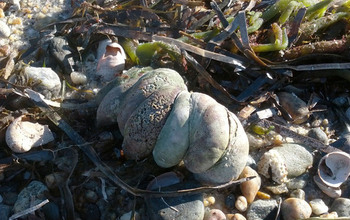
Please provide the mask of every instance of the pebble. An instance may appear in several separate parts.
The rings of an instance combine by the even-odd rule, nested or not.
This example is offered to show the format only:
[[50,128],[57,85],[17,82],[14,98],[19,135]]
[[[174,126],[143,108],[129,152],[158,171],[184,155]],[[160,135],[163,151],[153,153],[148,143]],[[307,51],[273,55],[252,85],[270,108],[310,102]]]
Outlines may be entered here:
[[334,211],[337,212],[338,216],[341,217],[349,217],[350,215],[350,199],[346,198],[338,198],[336,199],[335,199],[331,206],[330,211],[330,212]]
[[[146,198],[146,202],[150,219],[159,220],[184,219],[199,220],[203,220],[204,216],[203,194],[195,194],[191,195],[176,197],[150,198]],[[187,181],[187,182],[175,184],[167,187],[162,188],[162,190],[172,191],[175,190],[198,187],[199,185],[198,183],[194,182]]]
[[285,220],[293,220],[309,218],[311,216],[312,212],[312,210],[309,204],[304,200],[296,198],[288,198],[282,202],[281,209],[281,213],[284,219]]
[[3,220],[8,219],[10,214],[11,208],[10,206],[2,204],[0,204],[0,219]]
[[96,203],[97,199],[98,201],[98,196],[95,191],[89,190],[88,189],[85,193],[85,198],[87,202]]
[[329,140],[328,139],[327,134],[322,130],[320,129],[322,128],[316,127],[318,128],[313,128],[309,131],[308,136],[316,139],[319,140],[325,144],[328,145]]
[[272,219],[276,216],[277,212],[277,208],[278,206],[276,200],[256,200],[250,205],[247,211],[247,215],[246,216],[248,220],[255,220]]
[[243,212],[247,210],[248,204],[247,199],[243,196],[239,196],[236,201],[235,204],[235,206],[238,211]]
[[320,215],[328,212],[328,207],[324,202],[322,199],[313,199],[315,200],[311,200],[309,203],[312,209],[312,212],[316,215]]
[[59,96],[61,89],[61,83],[60,79],[56,73],[51,68],[43,67],[26,67],[24,70],[24,74],[28,80],[34,84],[36,85],[32,87],[32,88],[43,95],[48,99],[54,98]]
[[273,194],[278,195],[285,193],[288,193],[288,189],[285,183],[283,183],[279,185],[275,185],[265,186],[265,188],[273,193]]
[[74,71],[72,73],[71,71],[70,77],[73,83],[79,85],[83,85],[87,83],[87,76],[84,74],[80,72]]
[[225,215],[221,210],[217,209],[212,209],[208,212],[206,212],[203,220],[226,220],[226,216]]
[[55,37],[50,40],[49,53],[50,51],[50,53],[58,64],[65,74],[69,74],[71,73],[73,68],[71,67],[74,65],[73,58],[73,52],[72,54],[73,49],[70,47],[68,42],[65,38],[61,37]]
[[261,179],[257,172],[255,170],[248,166],[246,166],[243,170],[239,177],[239,179],[248,177],[255,176],[255,178],[251,180],[244,182],[240,184],[240,187],[242,194],[246,199],[248,203],[252,203],[254,200],[258,191],[259,191],[261,184]]
[[22,190],[19,194],[13,208],[14,213],[17,213],[26,209],[32,206],[36,205],[40,203],[46,199],[44,193],[46,191],[48,191],[48,188],[42,183],[38,181],[32,181],[29,185]]
[[296,198],[300,199],[305,200],[305,191],[301,189],[295,189],[297,190],[293,190],[290,194],[291,199],[292,198]]
[[302,174],[302,175],[295,178],[291,179],[286,183],[287,187],[289,190],[302,189],[306,186],[308,181],[309,181],[310,176],[309,173],[304,173],[306,174]]
[[8,38],[10,36],[11,32],[10,28],[9,27],[5,22],[1,21],[0,22],[0,37],[3,38]]
[[283,144],[279,147],[272,148],[275,150],[281,155],[285,162],[287,170],[288,170],[288,178],[293,178],[301,175],[306,172],[308,168],[312,166],[313,162],[313,157],[311,153],[303,146],[299,144],[295,144],[290,143],[286,144]]
[[[132,211],[129,212],[124,214],[118,219],[123,220],[129,220],[133,218],[131,218],[132,216]],[[140,220],[141,218],[138,212],[135,212],[134,214],[134,218],[132,219],[136,220]]]
[[229,214],[227,215],[228,219],[229,220],[246,220],[246,219],[243,215],[239,213],[234,213],[236,214]]
[[284,109],[292,118],[294,123],[296,124],[300,124],[306,121],[308,118],[310,114],[307,104],[293,93],[281,92],[280,91],[277,95],[279,99],[280,104]]
[[209,196],[203,199],[205,200],[203,200],[204,206],[208,207],[206,206],[210,206],[214,204],[215,204],[215,197],[213,196]]

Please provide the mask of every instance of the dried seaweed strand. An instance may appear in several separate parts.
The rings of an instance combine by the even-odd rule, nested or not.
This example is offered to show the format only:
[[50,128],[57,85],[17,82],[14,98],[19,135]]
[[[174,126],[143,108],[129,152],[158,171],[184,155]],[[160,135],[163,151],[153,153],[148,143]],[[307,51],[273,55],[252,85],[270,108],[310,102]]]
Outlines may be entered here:
[[161,192],[145,190],[134,188],[130,186],[122,180],[105,164],[101,161],[91,144],[86,142],[73,128],[62,119],[60,115],[56,112],[42,100],[39,93],[29,89],[25,89],[25,95],[29,97],[47,116],[55,125],[65,132],[68,137],[78,145],[78,146],[94,164],[95,166],[115,184],[134,196],[149,197],[173,197],[185,195],[195,194],[212,191],[212,190],[225,188],[230,186],[234,184],[239,184],[243,182],[248,181],[256,177],[255,176],[251,177],[244,178],[237,180],[233,180],[227,183],[216,186],[206,186],[189,189],[173,191],[165,191]]
[[10,216],[9,220],[13,220],[19,218],[23,216],[31,213],[39,209],[46,204],[49,203],[49,200],[47,199],[38,204],[22,211],[15,214],[11,216]]
[[350,69],[350,63],[324,63],[322,64],[317,64],[299,65],[295,66],[287,65],[274,65],[268,66],[272,69],[289,69],[297,71],[309,71],[328,70],[335,70]]

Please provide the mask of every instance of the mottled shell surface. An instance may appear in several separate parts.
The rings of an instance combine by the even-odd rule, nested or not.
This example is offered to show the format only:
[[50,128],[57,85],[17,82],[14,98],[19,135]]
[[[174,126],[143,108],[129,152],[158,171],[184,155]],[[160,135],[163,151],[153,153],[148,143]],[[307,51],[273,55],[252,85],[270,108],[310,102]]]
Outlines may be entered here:
[[174,166],[180,163],[184,156],[188,148],[189,144],[189,117],[191,104],[190,101],[191,94],[186,91],[182,91],[177,97],[174,103],[174,105],[168,118],[158,137],[156,144],[153,150],[153,157],[156,163],[160,166],[166,168]]
[[184,162],[187,169],[194,173],[201,173],[207,170],[215,164],[222,156],[226,150],[229,142],[230,133],[229,132],[229,125],[228,114],[225,107],[215,101],[214,99],[207,95],[200,93],[192,93],[191,97],[192,103],[190,116],[189,121],[190,119],[190,146],[184,158]]
[[42,125],[38,123],[34,123],[27,121],[23,121],[24,116],[20,116],[13,121],[8,127],[6,131],[6,142],[9,148],[13,151],[17,153],[23,153],[28,151],[32,148],[44,145],[54,140],[53,134],[52,133],[47,125]]
[[[229,129],[230,135],[229,144],[226,150],[218,162],[208,170],[204,172],[195,174],[196,179],[203,183],[210,184],[218,184],[225,183],[238,178],[244,168],[246,164],[249,152],[249,142],[243,127],[237,117],[232,113],[227,110],[229,117],[230,128]],[[195,157],[192,159],[196,159]],[[202,162],[205,163],[205,161]]]
[[327,185],[331,187],[339,187],[342,183],[346,181],[350,174],[350,155],[344,152],[331,152],[326,155],[322,158],[321,159],[318,166],[318,174],[321,180]]
[[125,125],[123,148],[125,154],[127,158],[132,159],[140,159],[146,157],[151,153],[153,149],[159,134],[166,121],[166,119],[170,111],[175,98],[182,89],[181,88],[168,86],[168,87],[163,88],[156,91],[148,98],[142,103],[139,106],[131,115]]
[[121,98],[120,110],[118,113],[118,117],[117,119],[119,128],[122,134],[124,133],[124,129],[127,122],[130,116],[140,104],[146,100],[152,93],[166,86],[175,86],[182,90],[187,90],[186,86],[181,76],[175,71],[170,69],[161,68],[150,71],[139,79],[132,88],[130,88],[122,99]]

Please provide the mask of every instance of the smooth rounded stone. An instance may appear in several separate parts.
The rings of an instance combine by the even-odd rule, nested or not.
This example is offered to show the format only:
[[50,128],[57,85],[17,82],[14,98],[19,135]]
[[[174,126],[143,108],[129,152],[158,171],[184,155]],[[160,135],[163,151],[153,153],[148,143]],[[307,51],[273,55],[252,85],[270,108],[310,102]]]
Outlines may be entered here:
[[288,173],[288,178],[293,178],[301,175],[306,172],[308,168],[312,166],[313,162],[313,157],[310,151],[309,151],[303,146],[298,144],[294,144],[288,143],[287,144],[283,144],[279,147],[274,147],[273,149],[277,151],[282,158],[284,159]]
[[256,200],[250,205],[247,211],[246,218],[247,216],[247,220],[259,220],[270,219],[274,219],[277,213],[278,204],[277,204],[276,200]]
[[60,95],[61,87],[61,82],[59,77],[51,68],[43,67],[26,67],[24,70],[24,74],[27,80],[35,85],[32,89],[42,94],[48,99],[55,98],[59,96]]
[[321,141],[322,142],[327,145],[328,143],[328,138],[326,133],[322,130],[320,129],[322,128],[316,127],[318,128],[313,128],[309,131],[308,136],[316,139]]
[[316,215],[320,215],[328,212],[328,207],[324,202],[322,199],[313,199],[315,200],[311,200],[309,203],[312,209],[312,212]]
[[45,195],[44,194],[45,191],[48,191],[48,188],[42,183],[38,181],[32,181],[31,183],[20,192],[14,205],[13,208],[14,213],[17,213],[29,208],[29,207],[37,205],[46,199]]
[[285,220],[293,220],[309,218],[311,216],[312,212],[312,210],[309,204],[304,200],[296,198],[288,198],[282,202],[281,209],[281,213],[284,219]]
[[73,83],[77,85],[83,85],[87,83],[87,79],[86,75],[81,72],[73,71],[72,73],[71,71],[70,77]]
[[206,212],[203,220],[226,220],[226,217],[224,213],[219,209],[212,209],[208,212]]
[[251,180],[247,181],[244,182],[240,184],[240,188],[243,196],[247,199],[247,201],[249,204],[253,202],[255,198],[257,193],[259,190],[261,186],[261,179],[257,172],[255,170],[248,166],[246,166],[243,170],[239,177],[239,179],[249,177],[255,176],[255,178]]
[[228,214],[227,217],[228,215],[228,220],[246,220],[246,219],[243,215],[239,213],[234,213],[236,214]]
[[349,217],[350,215],[350,199],[348,198],[339,198],[335,199],[331,206],[329,211],[331,212],[335,211],[338,215],[340,217]]
[[169,114],[174,100],[177,95],[181,90],[181,88],[168,86],[170,87],[165,87],[156,91],[148,98],[142,103],[139,106],[131,115],[129,119],[125,124],[124,139],[122,147],[127,158],[132,159],[141,159],[149,156],[152,152],[159,134],[164,125]]
[[235,206],[235,207],[238,211],[243,212],[247,210],[248,204],[247,200],[244,196],[240,196],[236,199]]
[[155,146],[153,150],[153,157],[158,166],[166,168],[174,166],[178,164],[183,158],[188,148],[189,144],[189,125],[190,103],[190,98],[191,94],[186,91],[182,91],[176,98],[174,104],[170,113],[159,135]]
[[293,190],[290,194],[290,197],[293,198],[298,198],[304,200],[305,200],[305,191],[301,189],[295,189],[297,190]]
[[[230,137],[230,125],[226,108],[211,97],[205,94],[199,93],[191,93],[191,109],[189,121],[190,130],[189,139],[190,145],[184,158],[184,163],[187,169],[193,173],[201,173],[206,171],[219,161],[219,160],[227,149]],[[235,122],[233,130],[237,130],[237,122]]]
[[[150,219],[157,220],[170,220],[174,219],[185,220],[189,219],[194,220],[203,220],[204,216],[203,194],[195,194],[193,195],[187,195],[176,197],[150,198],[146,198],[146,201],[148,212]],[[196,187],[200,187],[198,183],[188,181],[181,183],[176,184],[166,187],[160,189],[163,191],[173,191],[181,189],[188,189]],[[173,210],[174,207],[178,211]]]
[[7,205],[1,204],[0,205],[0,219],[4,219],[2,220],[8,219],[11,211],[11,207]]
[[299,124],[305,122],[308,118],[310,114],[307,104],[293,93],[284,92],[280,92],[276,94],[278,95],[280,105],[283,107],[292,118],[294,123]]
[[55,37],[50,40],[49,49],[49,51],[65,74],[70,74],[73,70],[74,61],[73,58],[73,50],[69,45],[68,41],[63,37]]
[[10,28],[9,27],[5,22],[1,21],[0,22],[0,37],[3,38],[8,38],[10,36],[11,32]]

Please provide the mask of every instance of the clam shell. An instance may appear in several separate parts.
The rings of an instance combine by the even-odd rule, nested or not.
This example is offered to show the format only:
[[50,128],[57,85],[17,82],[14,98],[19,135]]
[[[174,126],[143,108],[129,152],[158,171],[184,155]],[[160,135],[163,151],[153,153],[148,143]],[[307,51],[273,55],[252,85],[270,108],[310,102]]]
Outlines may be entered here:
[[34,123],[27,121],[22,120],[26,116],[20,116],[13,121],[8,127],[6,133],[6,142],[9,148],[13,151],[17,153],[23,153],[29,151],[31,148],[40,146],[48,143],[54,140],[53,134],[52,133],[47,125],[42,125],[38,123]]
[[331,187],[339,187],[342,183],[346,181],[350,174],[350,155],[344,152],[331,152],[326,155],[322,158],[321,159],[318,166],[318,174],[323,183]]

